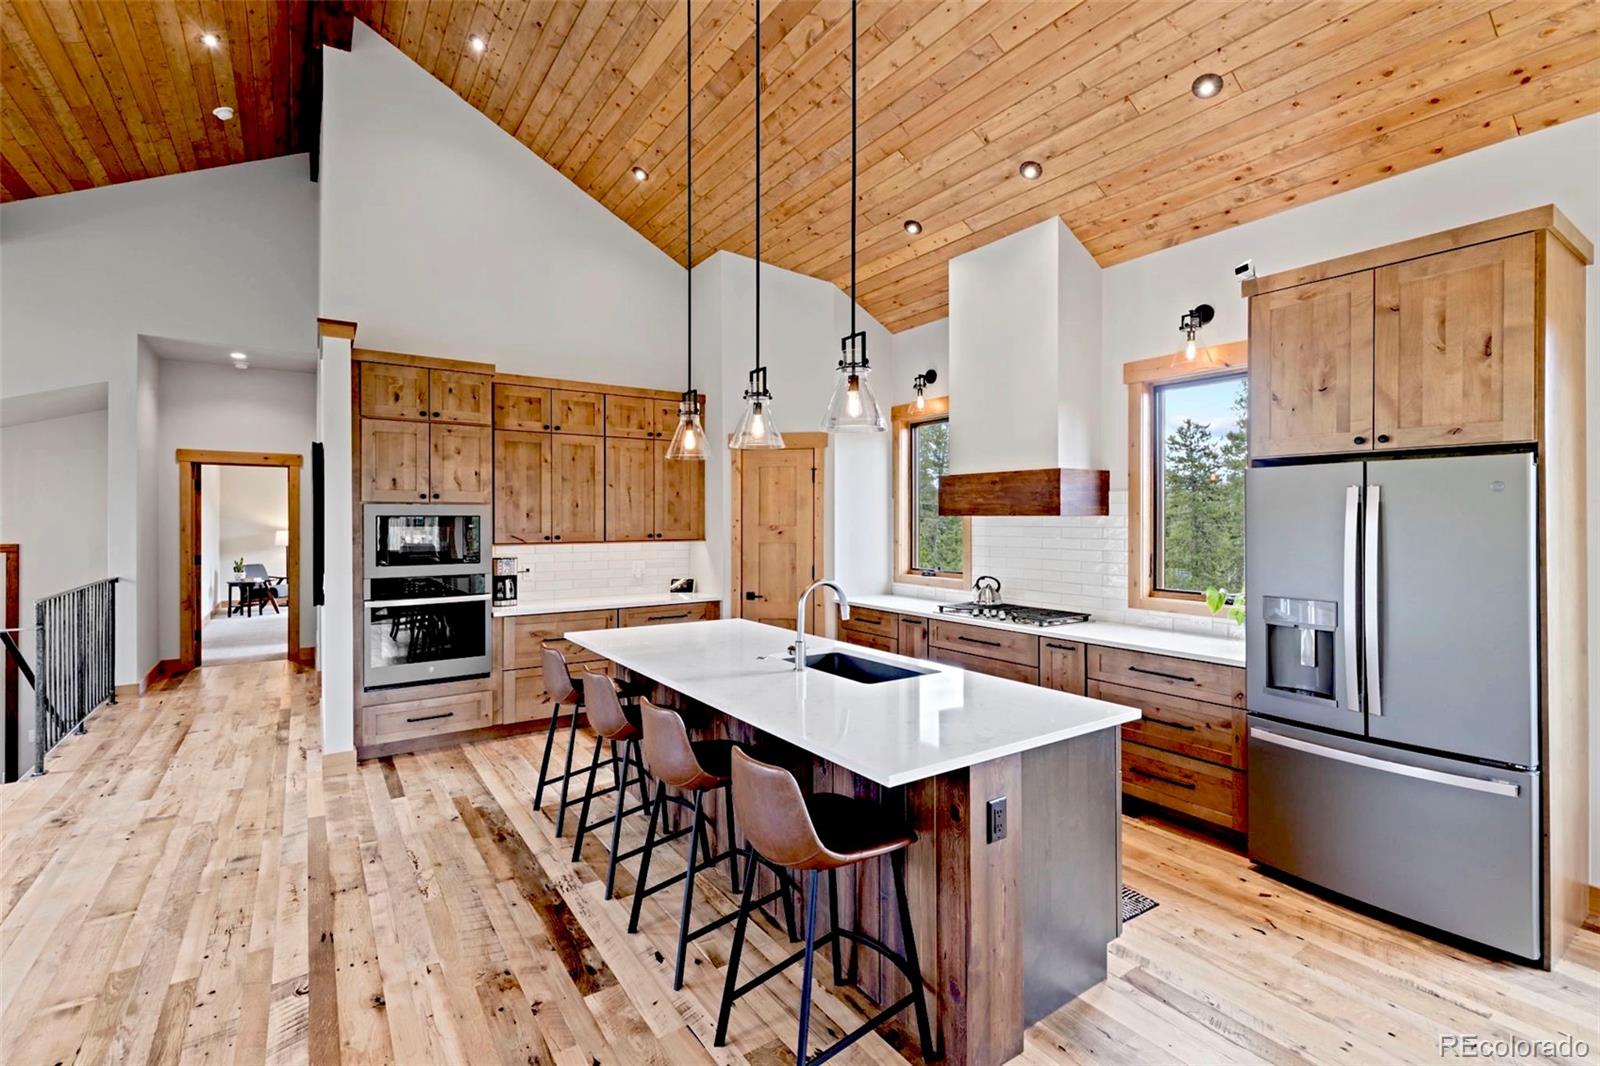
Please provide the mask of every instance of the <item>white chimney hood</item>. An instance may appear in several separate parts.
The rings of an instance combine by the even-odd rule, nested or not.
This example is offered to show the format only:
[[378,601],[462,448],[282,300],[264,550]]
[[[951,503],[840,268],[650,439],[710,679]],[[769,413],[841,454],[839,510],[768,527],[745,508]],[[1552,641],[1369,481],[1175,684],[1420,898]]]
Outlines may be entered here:
[[949,266],[950,320],[950,436],[948,472],[941,482],[939,509],[942,515],[1105,515],[1109,509],[1109,473],[1092,462],[1099,429],[1101,361],[1101,269],[1058,217],[951,259]]

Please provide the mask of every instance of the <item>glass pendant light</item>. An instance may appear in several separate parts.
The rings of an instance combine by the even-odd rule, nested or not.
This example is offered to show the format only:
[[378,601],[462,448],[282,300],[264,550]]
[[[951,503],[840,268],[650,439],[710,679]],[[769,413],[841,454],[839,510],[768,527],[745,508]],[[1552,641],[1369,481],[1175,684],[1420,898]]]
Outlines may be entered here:
[[729,446],[734,449],[783,448],[785,443],[773,417],[772,398],[767,386],[766,368],[761,365],[761,143],[761,0],[756,0],[755,11],[755,341],[755,366],[749,375],[749,384],[744,394],[745,408]]
[[685,257],[687,297],[686,304],[686,386],[678,406],[678,422],[664,457],[669,460],[705,461],[705,435],[701,419],[699,399],[692,382],[692,202],[692,5],[686,5],[686,242]]
[[823,424],[824,430],[878,432],[887,430],[887,421],[869,383],[870,369],[865,331],[857,329],[857,213],[858,59],[857,4],[852,0],[851,11],[852,48],[851,53],[851,150],[850,293],[851,333],[841,340],[841,356],[837,366],[836,382]]

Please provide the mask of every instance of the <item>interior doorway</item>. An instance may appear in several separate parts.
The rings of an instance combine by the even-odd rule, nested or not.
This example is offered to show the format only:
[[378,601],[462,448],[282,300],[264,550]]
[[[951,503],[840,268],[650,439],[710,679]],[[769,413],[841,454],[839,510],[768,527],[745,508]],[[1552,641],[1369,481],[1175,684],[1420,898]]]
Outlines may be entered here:
[[[275,656],[266,650],[276,638],[278,618],[284,622],[283,657],[296,664],[303,661],[300,634],[301,585],[300,580],[300,476],[302,455],[291,453],[265,453],[178,449],[175,455],[179,469],[179,669],[187,670],[219,660],[244,661]],[[217,547],[207,551],[207,480],[211,481],[211,494],[216,494],[221,479],[207,478],[205,471],[216,467],[224,471],[251,468],[282,472],[287,508],[282,528],[268,522],[274,548],[283,548],[283,573],[274,573],[266,562],[250,562],[248,554],[233,557],[245,560],[245,571],[236,575],[227,566],[218,580],[207,580],[206,571],[229,553]],[[205,654],[206,624],[215,612],[221,621],[224,610],[230,631],[215,657]]]
[[[783,449],[732,450],[731,503],[732,594],[736,616],[787,628],[794,626],[796,603],[801,593],[823,572],[823,497],[827,438],[826,433],[785,433]],[[823,597],[814,597],[808,631],[823,633]]]

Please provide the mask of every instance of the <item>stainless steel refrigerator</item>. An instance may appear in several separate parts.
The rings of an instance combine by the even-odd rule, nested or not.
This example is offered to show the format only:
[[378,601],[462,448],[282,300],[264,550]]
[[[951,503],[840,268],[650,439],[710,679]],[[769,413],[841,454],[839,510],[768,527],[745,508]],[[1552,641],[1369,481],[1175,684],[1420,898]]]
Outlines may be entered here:
[[1246,480],[1249,851],[1252,860],[1400,916],[1529,959],[1539,958],[1541,919],[1536,481],[1532,454],[1521,453],[1254,466]]

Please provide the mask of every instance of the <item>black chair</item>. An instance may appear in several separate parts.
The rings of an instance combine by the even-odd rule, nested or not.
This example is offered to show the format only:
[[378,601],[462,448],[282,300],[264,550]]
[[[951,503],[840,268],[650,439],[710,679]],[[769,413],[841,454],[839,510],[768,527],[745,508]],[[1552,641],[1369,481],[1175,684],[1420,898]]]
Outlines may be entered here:
[[257,581],[257,585],[245,590],[246,612],[248,617],[250,606],[258,607],[264,614],[265,607],[270,605],[275,613],[279,613],[279,596],[288,597],[286,580],[275,580],[263,564],[246,563],[243,572],[244,577]]

